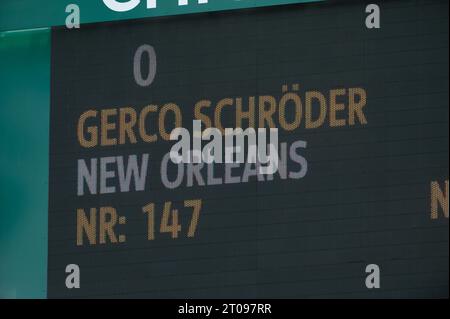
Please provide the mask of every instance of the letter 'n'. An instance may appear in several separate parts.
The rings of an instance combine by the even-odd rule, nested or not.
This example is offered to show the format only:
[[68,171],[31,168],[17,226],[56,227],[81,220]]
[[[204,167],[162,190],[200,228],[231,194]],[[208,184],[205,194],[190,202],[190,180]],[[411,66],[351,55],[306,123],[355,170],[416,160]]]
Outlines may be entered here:
[[438,219],[438,211],[439,205],[445,217],[445,218],[449,218],[448,210],[449,206],[448,200],[449,196],[449,182],[447,179],[445,182],[445,195],[443,189],[442,191],[439,184],[436,180],[431,182],[431,219]]

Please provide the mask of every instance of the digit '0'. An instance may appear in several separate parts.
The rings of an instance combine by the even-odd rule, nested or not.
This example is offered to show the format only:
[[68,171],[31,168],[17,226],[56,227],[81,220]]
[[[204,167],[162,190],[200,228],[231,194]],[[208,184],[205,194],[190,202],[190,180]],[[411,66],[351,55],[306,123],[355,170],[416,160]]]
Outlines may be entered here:
[[[154,49],[151,45],[145,44],[139,47],[136,52],[134,56],[133,69],[134,77],[137,84],[142,87],[146,87],[151,85],[154,80],[156,73],[157,64],[156,59],[156,54]],[[142,75],[141,65],[142,57],[144,53],[148,53],[149,63],[149,69],[147,77],[144,79]]]

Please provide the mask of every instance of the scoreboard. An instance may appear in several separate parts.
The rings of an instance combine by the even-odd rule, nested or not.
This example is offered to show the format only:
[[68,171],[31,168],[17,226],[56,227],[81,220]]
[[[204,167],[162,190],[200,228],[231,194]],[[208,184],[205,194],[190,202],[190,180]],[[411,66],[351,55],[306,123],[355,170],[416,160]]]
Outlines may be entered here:
[[[448,1],[431,1],[382,1],[381,28],[367,28],[365,4],[349,1],[312,3],[85,24],[78,29],[55,27],[51,29],[48,208],[47,298],[369,298],[448,297],[448,118]],[[261,175],[261,162],[173,163],[171,153],[179,141],[172,132],[184,127],[188,144],[206,150],[208,141],[199,139],[195,129],[217,128],[224,145],[229,134],[250,129],[277,129],[277,170]],[[378,286],[371,290],[367,279],[374,266],[379,274]],[[71,282],[72,270],[80,275],[78,287]]]

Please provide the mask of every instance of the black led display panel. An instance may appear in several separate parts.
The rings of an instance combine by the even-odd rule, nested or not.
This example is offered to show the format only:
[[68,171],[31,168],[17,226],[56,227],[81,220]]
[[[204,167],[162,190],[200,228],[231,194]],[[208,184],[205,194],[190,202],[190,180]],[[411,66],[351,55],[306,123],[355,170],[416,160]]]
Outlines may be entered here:
[[[366,29],[364,6],[356,2],[307,4],[99,24],[83,25],[80,30],[52,29],[52,41],[48,288],[48,297],[187,298],[243,298],[448,297],[448,183],[448,1],[386,1],[381,29]],[[185,127],[192,136],[194,119],[202,120],[202,128],[278,128],[278,171],[272,175],[260,174],[256,164],[175,164],[167,157],[176,142],[168,139],[173,128]],[[81,282],[80,289],[66,289],[66,266],[79,265]],[[381,275],[380,289],[368,289],[366,281],[368,265],[377,265]]]

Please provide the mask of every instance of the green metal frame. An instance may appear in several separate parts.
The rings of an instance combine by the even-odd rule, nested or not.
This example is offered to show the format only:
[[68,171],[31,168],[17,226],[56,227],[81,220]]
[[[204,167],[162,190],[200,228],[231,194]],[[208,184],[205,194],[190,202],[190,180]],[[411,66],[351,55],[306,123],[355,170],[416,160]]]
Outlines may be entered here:
[[0,147],[0,206],[0,298],[46,298],[47,276],[48,177],[49,137],[50,81],[50,29],[0,34]]

